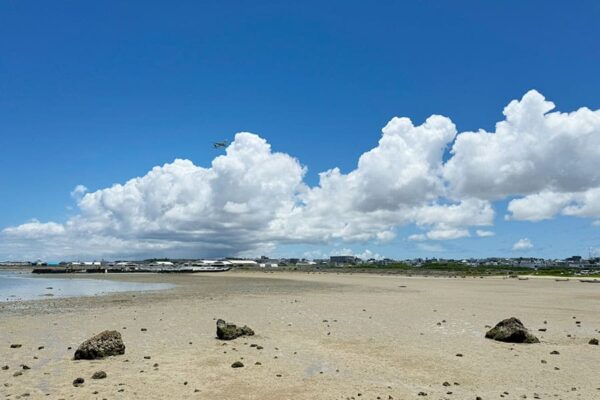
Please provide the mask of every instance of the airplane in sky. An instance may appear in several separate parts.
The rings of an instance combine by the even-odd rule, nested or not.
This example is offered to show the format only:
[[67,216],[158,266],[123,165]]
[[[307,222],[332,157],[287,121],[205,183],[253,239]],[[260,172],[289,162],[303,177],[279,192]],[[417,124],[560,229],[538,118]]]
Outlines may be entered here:
[[222,140],[224,141],[218,142],[213,143],[213,148],[217,149],[222,148],[226,148],[228,145],[229,144],[227,140]]

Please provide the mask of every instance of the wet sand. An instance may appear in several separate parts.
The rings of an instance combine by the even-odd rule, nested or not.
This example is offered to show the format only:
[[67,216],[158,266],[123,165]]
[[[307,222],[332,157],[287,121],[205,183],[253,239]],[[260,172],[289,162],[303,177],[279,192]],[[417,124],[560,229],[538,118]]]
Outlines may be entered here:
[[[9,370],[0,370],[0,398],[16,398],[29,393],[29,398],[72,399],[378,399],[485,399],[600,399],[600,347],[587,344],[592,337],[600,338],[600,285],[547,279],[447,278],[336,274],[229,272],[221,274],[171,275],[100,275],[93,278],[178,284],[176,288],[159,292],[123,293],[99,297],[54,299],[0,304],[0,366],[9,365]],[[73,352],[82,341],[107,328],[121,331],[126,347],[125,355],[94,361],[73,361]],[[498,343],[483,338],[487,326],[516,315],[543,343],[530,345]],[[250,325],[257,335],[226,342],[215,339],[215,318]],[[100,369],[107,373],[107,379],[91,380],[91,375]],[[85,379],[83,386],[73,388],[72,381],[79,376]],[[243,361],[244,368],[230,368],[234,361]],[[21,348],[11,349],[13,343],[23,344]],[[32,369],[22,371],[22,363]]]

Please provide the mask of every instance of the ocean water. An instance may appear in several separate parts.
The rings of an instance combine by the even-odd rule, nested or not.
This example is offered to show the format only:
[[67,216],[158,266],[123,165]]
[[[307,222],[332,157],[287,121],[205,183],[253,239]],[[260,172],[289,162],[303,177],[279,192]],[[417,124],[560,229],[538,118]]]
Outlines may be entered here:
[[38,299],[84,296],[94,296],[118,292],[135,291],[160,290],[168,289],[174,286],[170,284],[155,283],[145,283],[123,282],[95,279],[59,278],[55,278],[24,273],[8,272],[0,272],[0,302],[33,300]]

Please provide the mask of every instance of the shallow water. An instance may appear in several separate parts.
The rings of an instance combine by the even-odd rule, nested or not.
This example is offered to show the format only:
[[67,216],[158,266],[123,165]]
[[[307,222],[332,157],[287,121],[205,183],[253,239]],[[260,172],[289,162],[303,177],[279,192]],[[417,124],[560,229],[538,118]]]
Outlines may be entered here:
[[37,299],[86,296],[94,296],[118,292],[160,290],[168,289],[174,286],[170,284],[156,283],[146,283],[124,282],[108,280],[72,278],[56,278],[41,276],[34,276],[28,273],[0,272],[0,302],[33,300]]

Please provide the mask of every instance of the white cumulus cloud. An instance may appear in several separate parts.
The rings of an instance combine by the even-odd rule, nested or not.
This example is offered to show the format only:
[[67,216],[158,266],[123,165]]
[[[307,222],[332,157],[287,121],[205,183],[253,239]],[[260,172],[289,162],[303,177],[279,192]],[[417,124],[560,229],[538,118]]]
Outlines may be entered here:
[[554,103],[547,101],[538,91],[532,90],[525,94],[521,100],[514,100],[503,110],[506,119],[496,124],[496,132],[465,132],[458,135],[452,150],[452,157],[444,167],[444,174],[454,195],[463,196],[467,195],[483,199],[500,199],[508,196],[529,195],[547,191],[558,193],[572,193],[600,187],[600,110],[593,111],[585,107],[571,113],[551,112],[555,107]]
[[516,251],[526,250],[530,249],[534,247],[533,243],[527,238],[522,238],[513,244],[512,249]]
[[560,215],[600,220],[600,111],[584,108],[568,113],[554,111],[555,106],[536,91],[530,91],[504,108],[505,119],[497,123],[494,132],[480,131],[459,133],[449,118],[435,114],[419,125],[406,118],[393,117],[384,127],[378,145],[360,156],[355,169],[345,173],[335,167],[319,174],[319,184],[311,187],[304,182],[306,168],[293,156],[273,151],[265,139],[251,133],[238,133],[223,155],[216,157],[208,168],[180,159],[155,167],[143,176],[92,192],[80,184],[70,193],[77,202],[78,211],[64,223],[32,221],[3,229],[0,234],[0,256],[36,257],[118,257],[151,255],[194,256],[248,255],[275,249],[278,245],[350,242],[390,242],[400,227],[413,224],[423,232],[408,237],[432,248],[427,242],[472,237],[490,237],[495,215],[494,201],[509,200],[506,220],[542,221]]
[[71,196],[72,197],[78,200],[79,199],[88,191],[88,188],[86,186],[79,184],[72,190],[70,194]]

